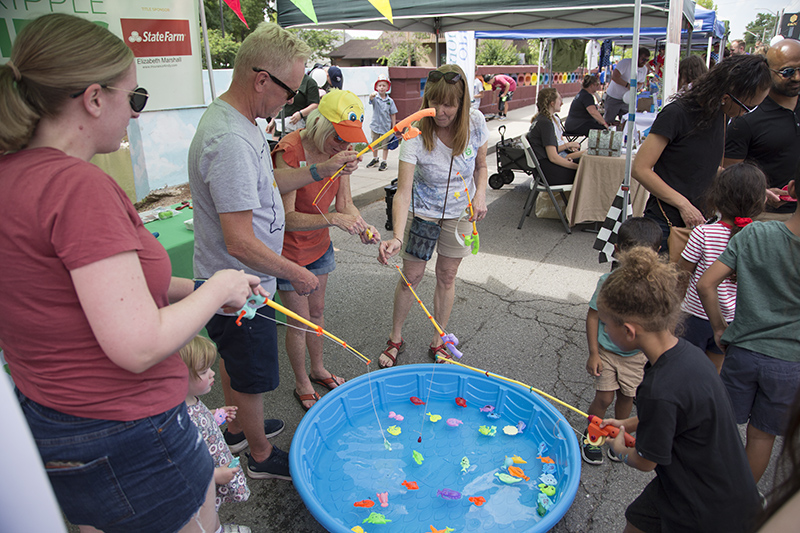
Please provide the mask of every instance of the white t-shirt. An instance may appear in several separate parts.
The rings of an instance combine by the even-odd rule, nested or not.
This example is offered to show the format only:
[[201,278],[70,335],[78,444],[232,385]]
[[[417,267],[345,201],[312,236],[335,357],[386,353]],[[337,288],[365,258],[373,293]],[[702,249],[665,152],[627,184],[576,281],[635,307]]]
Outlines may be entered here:
[[[624,84],[621,85],[615,82],[612,78],[607,90],[607,95],[617,99],[622,99],[624,94],[629,90]],[[631,59],[627,58],[618,62],[614,70],[618,71],[625,82],[629,81],[631,74]],[[637,69],[637,83],[641,83],[645,80],[647,73],[647,67],[644,66]]]
[[[697,226],[692,231],[686,246],[681,254],[684,259],[696,265],[684,301],[681,306],[682,310],[704,320],[708,319],[697,291],[697,282],[702,275],[717,259],[725,249],[730,239],[731,230],[718,222],[713,224]],[[721,310],[726,322],[731,322],[734,318],[736,303],[737,285],[729,278],[725,278],[720,284],[717,291]]]

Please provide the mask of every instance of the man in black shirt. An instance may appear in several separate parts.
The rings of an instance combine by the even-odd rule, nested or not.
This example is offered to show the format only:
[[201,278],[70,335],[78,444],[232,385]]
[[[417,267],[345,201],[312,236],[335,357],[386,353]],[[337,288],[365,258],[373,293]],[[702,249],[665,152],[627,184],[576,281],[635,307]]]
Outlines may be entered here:
[[756,110],[732,120],[727,128],[724,167],[746,160],[754,162],[767,174],[769,191],[765,213],[759,219],[774,220],[787,220],[795,210],[796,202],[781,201],[778,197],[787,193],[781,190],[794,176],[800,160],[800,82],[800,42],[792,39],[784,39],[768,49],[767,58],[772,74],[772,85],[769,95]]

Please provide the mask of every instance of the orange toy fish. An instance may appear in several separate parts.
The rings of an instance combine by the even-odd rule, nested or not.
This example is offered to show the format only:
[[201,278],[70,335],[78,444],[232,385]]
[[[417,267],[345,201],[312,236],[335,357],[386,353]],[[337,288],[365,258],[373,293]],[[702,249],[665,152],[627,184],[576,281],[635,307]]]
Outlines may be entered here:
[[524,480],[529,481],[530,479],[529,477],[525,475],[523,470],[521,468],[513,466],[509,466],[508,469],[509,472],[512,476],[524,479]]
[[409,490],[418,490],[419,488],[417,483],[412,481],[413,482],[409,482],[404,480],[401,484],[407,488]]
[[548,457],[542,457],[541,455],[537,457],[537,458],[541,460],[542,463],[547,464],[555,464],[554,460],[552,458]]
[[373,507],[375,504],[372,500],[368,499],[360,501],[354,503],[354,506],[358,507],[369,508]]
[[481,506],[486,502],[485,498],[481,497],[482,496],[478,496],[476,497],[469,497],[468,500],[477,506]]

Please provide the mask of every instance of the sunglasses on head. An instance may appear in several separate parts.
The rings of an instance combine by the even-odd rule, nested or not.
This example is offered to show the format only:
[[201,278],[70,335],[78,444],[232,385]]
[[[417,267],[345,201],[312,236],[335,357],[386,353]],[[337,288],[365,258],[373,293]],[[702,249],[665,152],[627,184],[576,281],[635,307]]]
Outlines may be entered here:
[[273,82],[286,91],[287,97],[287,101],[292,99],[298,94],[299,90],[294,90],[292,89],[282,81],[265,69],[263,69],[256,67],[252,67],[253,72],[263,72],[267,74]]
[[[131,91],[124,89],[111,86],[104,84],[99,85],[104,89],[108,89],[126,92],[130,94],[129,103],[132,110],[137,113],[143,110],[149,97],[149,94],[145,88],[141,87],[137,87]],[[88,88],[87,88],[70,95],[71,98],[76,98],[85,93]]]
[[775,69],[769,69],[779,75],[785,79],[789,79],[793,77],[796,72],[800,71],[800,68],[792,67],[786,67],[779,70]]
[[456,72],[447,72],[445,73],[437,70],[433,70],[428,73],[427,80],[431,82],[438,82],[443,78],[447,84],[454,84],[461,80],[462,78],[460,74]]
[[759,106],[750,107],[746,105],[739,100],[731,94],[727,93],[730,98],[747,113],[749,113],[755,110]]

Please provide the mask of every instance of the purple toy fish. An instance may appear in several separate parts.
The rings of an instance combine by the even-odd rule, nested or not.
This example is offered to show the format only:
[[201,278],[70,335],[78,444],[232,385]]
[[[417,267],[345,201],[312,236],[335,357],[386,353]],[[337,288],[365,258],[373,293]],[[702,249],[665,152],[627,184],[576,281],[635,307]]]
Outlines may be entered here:
[[447,425],[451,426],[452,427],[456,427],[463,423],[460,419],[450,418],[446,420]]
[[494,411],[495,410],[495,406],[491,405],[484,405],[486,406],[480,408],[479,411],[482,412],[490,413]]
[[518,431],[518,433],[522,433],[526,428],[527,427],[525,423],[523,421],[519,421],[516,427]]
[[457,500],[462,497],[461,493],[454,490],[445,488],[446,489],[441,489],[437,491],[437,496],[440,496],[445,499],[452,500]]

